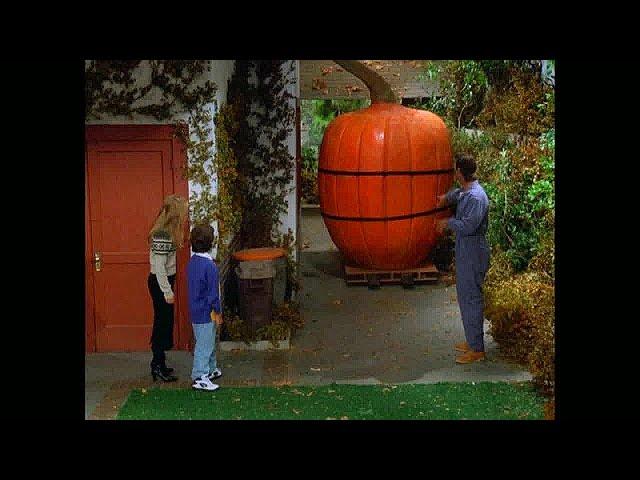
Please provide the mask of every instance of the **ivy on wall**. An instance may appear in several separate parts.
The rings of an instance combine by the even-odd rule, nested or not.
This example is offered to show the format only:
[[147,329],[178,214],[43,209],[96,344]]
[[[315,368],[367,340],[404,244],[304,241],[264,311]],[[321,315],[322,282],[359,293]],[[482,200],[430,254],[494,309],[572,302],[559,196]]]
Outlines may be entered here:
[[[208,106],[215,101],[217,86],[210,80],[202,82],[203,75],[212,68],[209,60],[149,60],[148,78],[141,78],[142,60],[113,61],[109,59],[86,62],[86,116],[90,119],[99,119],[105,114],[131,118],[135,115],[151,116],[159,121],[168,120],[177,114],[187,112],[189,119],[177,123],[176,133],[186,143],[189,161],[184,175],[196,188],[191,191],[189,200],[192,222],[218,223],[218,261],[221,265],[221,281],[228,275],[230,253],[239,249],[280,245],[287,250],[290,278],[295,280],[297,267],[291,255],[296,241],[291,231],[283,235],[279,234],[280,217],[288,211],[287,199],[295,170],[295,157],[289,153],[287,139],[295,126],[295,108],[290,101],[295,97],[286,89],[293,80],[294,62],[278,60],[236,60],[234,73],[229,83],[228,102],[218,110],[214,120]],[[213,194],[212,185],[217,176],[217,195]],[[211,140],[211,132],[214,125],[216,144]],[[290,290],[299,288],[294,280],[289,286]]]
[[290,101],[294,97],[286,88],[292,80],[290,76],[293,71],[292,62],[273,60],[271,61],[248,61],[239,70],[247,73],[244,93],[241,102],[248,102],[241,106],[246,115],[243,153],[239,166],[243,183],[240,187],[245,203],[244,214],[240,232],[242,248],[264,247],[278,243],[278,230],[281,215],[286,214],[288,208],[287,197],[291,190],[290,185],[295,173],[295,157],[288,152],[287,138],[294,128],[295,108]]
[[[142,60],[127,60],[123,61],[105,60],[87,61],[85,72],[85,111],[87,118],[100,119],[102,114],[132,117],[136,115],[151,116],[158,120],[167,120],[177,113],[190,112],[213,101],[217,88],[214,82],[208,80],[201,84],[198,82],[205,72],[211,70],[210,62],[205,60],[148,60],[150,76],[141,86],[141,79],[136,77],[136,72],[141,72]],[[159,91],[160,97],[158,101],[154,95]]]
[[277,60],[264,61],[248,60],[237,60],[234,73],[229,83],[227,104],[221,109],[216,121],[218,144],[217,156],[219,181],[219,192],[226,191],[224,209],[228,223],[224,229],[229,238],[233,238],[229,246],[230,251],[248,248],[275,246],[284,248],[288,253],[289,289],[298,291],[297,268],[292,255],[296,238],[290,230],[284,234],[280,234],[281,216],[288,211],[287,199],[295,171],[295,157],[289,153],[287,139],[295,126],[295,109],[291,101],[294,97],[287,88],[292,81],[293,62]]
[[211,80],[201,81],[203,75],[212,68],[208,60],[148,60],[148,78],[141,78],[143,60],[114,61],[110,60],[87,61],[85,72],[85,116],[90,119],[99,119],[105,114],[132,118],[136,115],[149,116],[159,121],[169,120],[177,114],[187,112],[189,120],[177,122],[176,134],[184,141],[187,148],[188,163],[183,174],[196,188],[191,191],[189,200],[191,217],[194,223],[211,223],[219,218],[217,198],[212,191],[212,181],[215,175],[213,160],[213,142],[210,138],[212,120],[208,105],[215,102],[217,87]]

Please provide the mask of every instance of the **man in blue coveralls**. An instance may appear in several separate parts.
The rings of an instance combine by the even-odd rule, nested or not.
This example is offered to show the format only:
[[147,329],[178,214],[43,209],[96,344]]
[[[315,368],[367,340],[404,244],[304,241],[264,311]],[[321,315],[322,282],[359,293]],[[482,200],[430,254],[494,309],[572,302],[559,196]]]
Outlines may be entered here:
[[439,206],[456,205],[456,216],[439,220],[436,228],[440,233],[447,227],[453,230],[456,238],[455,245],[456,279],[457,296],[463,324],[466,342],[455,345],[455,349],[461,353],[456,359],[456,363],[466,364],[485,359],[483,322],[484,324],[484,303],[482,285],[489,266],[489,257],[490,251],[486,238],[488,222],[489,199],[475,177],[476,163],[472,155],[460,154],[455,157],[455,177],[462,187],[453,189],[446,194],[439,197]]

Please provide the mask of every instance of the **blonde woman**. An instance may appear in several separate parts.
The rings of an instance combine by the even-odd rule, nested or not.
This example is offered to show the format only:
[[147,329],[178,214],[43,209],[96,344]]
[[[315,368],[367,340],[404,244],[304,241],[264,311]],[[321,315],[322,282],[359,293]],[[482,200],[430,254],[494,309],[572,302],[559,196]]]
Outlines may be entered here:
[[151,344],[153,355],[151,363],[151,373],[154,381],[158,378],[166,382],[174,381],[178,378],[172,375],[173,369],[167,367],[165,351],[173,348],[174,304],[174,289],[176,269],[176,251],[184,246],[184,228],[188,213],[188,204],[185,199],[177,195],[169,195],[165,199],[162,207],[149,233],[150,253],[150,274],[148,278],[148,287],[153,302],[154,316]]

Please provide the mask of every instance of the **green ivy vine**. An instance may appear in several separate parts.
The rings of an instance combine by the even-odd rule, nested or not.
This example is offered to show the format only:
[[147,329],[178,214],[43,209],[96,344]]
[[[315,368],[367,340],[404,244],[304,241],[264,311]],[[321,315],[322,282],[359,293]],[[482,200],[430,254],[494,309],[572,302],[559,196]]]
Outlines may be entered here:
[[210,80],[200,81],[205,73],[212,68],[208,60],[148,60],[148,79],[136,77],[136,72],[142,72],[142,60],[115,61],[111,60],[96,60],[87,62],[85,70],[85,108],[87,119],[100,119],[103,114],[131,117],[135,115],[150,116],[160,121],[168,120],[178,113],[188,112],[188,120],[176,122],[176,133],[183,141],[187,148],[188,162],[183,176],[197,187],[191,191],[189,201],[192,220],[197,223],[211,223],[219,218],[217,196],[213,194],[211,184],[216,172],[213,163],[213,142],[210,138],[212,120],[208,105],[215,102],[216,84]]
[[[217,86],[211,81],[200,82],[205,72],[212,68],[209,60],[149,60],[149,78],[140,78],[141,60],[96,60],[87,62],[85,70],[86,117],[98,119],[104,114],[131,117],[135,115],[150,116],[160,121],[169,119],[178,113],[188,112],[188,120],[177,122],[176,135],[181,137],[187,147],[188,163],[184,175],[196,188],[191,191],[189,200],[192,222],[218,223],[217,249],[223,283],[227,272],[231,252],[244,248],[280,246],[288,252],[289,291],[298,289],[296,264],[292,255],[296,240],[291,231],[279,235],[280,217],[288,210],[287,199],[295,170],[295,158],[289,153],[286,141],[295,126],[295,109],[289,101],[295,97],[287,90],[294,68],[293,62],[278,60],[236,60],[234,72],[229,82],[228,99],[213,119],[208,105],[214,102]],[[215,152],[211,136],[212,126],[215,126]],[[217,195],[212,192],[213,179],[217,179]]]

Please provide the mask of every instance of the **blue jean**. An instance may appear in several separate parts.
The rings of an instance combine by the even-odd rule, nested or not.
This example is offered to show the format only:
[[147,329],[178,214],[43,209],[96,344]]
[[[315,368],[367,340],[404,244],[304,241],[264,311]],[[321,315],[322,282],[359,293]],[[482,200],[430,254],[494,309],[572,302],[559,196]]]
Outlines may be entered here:
[[210,322],[201,324],[192,323],[196,343],[194,350],[194,359],[192,373],[192,381],[204,375],[210,374],[213,370],[217,368],[215,345],[216,327],[214,322]]

